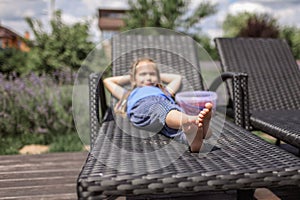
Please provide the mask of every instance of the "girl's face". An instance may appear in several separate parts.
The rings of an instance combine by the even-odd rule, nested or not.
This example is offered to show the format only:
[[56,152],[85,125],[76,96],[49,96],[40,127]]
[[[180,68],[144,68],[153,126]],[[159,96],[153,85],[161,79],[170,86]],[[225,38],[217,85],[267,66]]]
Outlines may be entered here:
[[145,61],[141,61],[136,67],[136,72],[134,77],[134,81],[137,87],[148,86],[155,86],[157,85],[159,80],[156,68],[154,63],[153,62]]

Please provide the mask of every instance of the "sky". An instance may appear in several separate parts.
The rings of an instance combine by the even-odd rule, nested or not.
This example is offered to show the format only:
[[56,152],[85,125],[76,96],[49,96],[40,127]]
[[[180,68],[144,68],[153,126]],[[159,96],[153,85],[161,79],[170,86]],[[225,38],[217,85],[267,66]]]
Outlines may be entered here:
[[[71,24],[82,21],[87,20],[91,21],[90,29],[91,39],[96,42],[100,42],[103,38],[101,38],[101,32],[98,27],[97,16],[97,10],[100,8],[128,8],[127,1],[125,0],[13,0],[0,0],[0,21],[1,25],[6,27],[21,35],[24,35],[25,31],[31,31],[24,19],[26,17],[31,17],[39,19],[46,25],[47,25],[51,15],[50,14],[52,9],[60,9],[62,12],[62,19],[67,24]],[[205,18],[199,22],[203,33],[207,34],[211,38],[222,36],[223,32],[221,26],[227,14],[236,14],[240,12],[247,11],[261,13],[268,13],[277,19],[280,25],[288,25],[300,28],[300,0],[210,0],[210,2],[217,4],[217,13],[209,17]],[[191,0],[190,9],[192,9],[204,0]]]

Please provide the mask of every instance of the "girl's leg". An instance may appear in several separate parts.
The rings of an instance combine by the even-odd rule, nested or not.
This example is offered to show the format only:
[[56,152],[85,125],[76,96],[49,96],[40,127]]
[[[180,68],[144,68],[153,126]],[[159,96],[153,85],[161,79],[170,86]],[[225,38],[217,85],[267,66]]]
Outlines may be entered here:
[[200,149],[203,142],[203,140],[210,131],[209,128],[209,124],[211,117],[211,113],[212,105],[211,103],[207,103],[204,109],[200,112],[198,116],[194,116],[188,115],[177,110],[172,110],[167,114],[166,119],[166,123],[168,127],[176,129],[182,129],[186,136],[192,152],[198,152]]

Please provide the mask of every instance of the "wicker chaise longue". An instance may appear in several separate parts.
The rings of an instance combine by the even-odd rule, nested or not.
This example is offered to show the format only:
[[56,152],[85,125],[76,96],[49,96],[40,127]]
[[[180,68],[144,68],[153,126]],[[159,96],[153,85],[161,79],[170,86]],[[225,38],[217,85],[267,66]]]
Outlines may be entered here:
[[244,73],[248,75],[248,82],[249,104],[245,111],[248,114],[245,117],[245,123],[250,130],[260,130],[278,139],[277,142],[279,145],[280,140],[297,148],[300,156],[300,70],[286,41],[281,39],[261,38],[216,38],[215,41],[220,57],[222,68],[224,72],[232,71],[238,73]]

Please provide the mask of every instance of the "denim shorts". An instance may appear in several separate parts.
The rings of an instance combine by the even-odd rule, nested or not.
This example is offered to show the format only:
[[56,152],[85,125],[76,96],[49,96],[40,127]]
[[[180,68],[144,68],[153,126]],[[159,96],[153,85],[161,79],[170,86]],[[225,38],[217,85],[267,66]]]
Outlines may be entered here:
[[131,122],[134,126],[138,127],[144,130],[153,132],[160,133],[177,141],[187,144],[186,135],[180,130],[171,128],[166,125],[165,120],[168,113],[172,110],[177,110],[183,112],[182,108],[181,108],[176,104],[165,97],[161,96],[149,96],[138,101],[133,107],[129,114],[129,118]]

